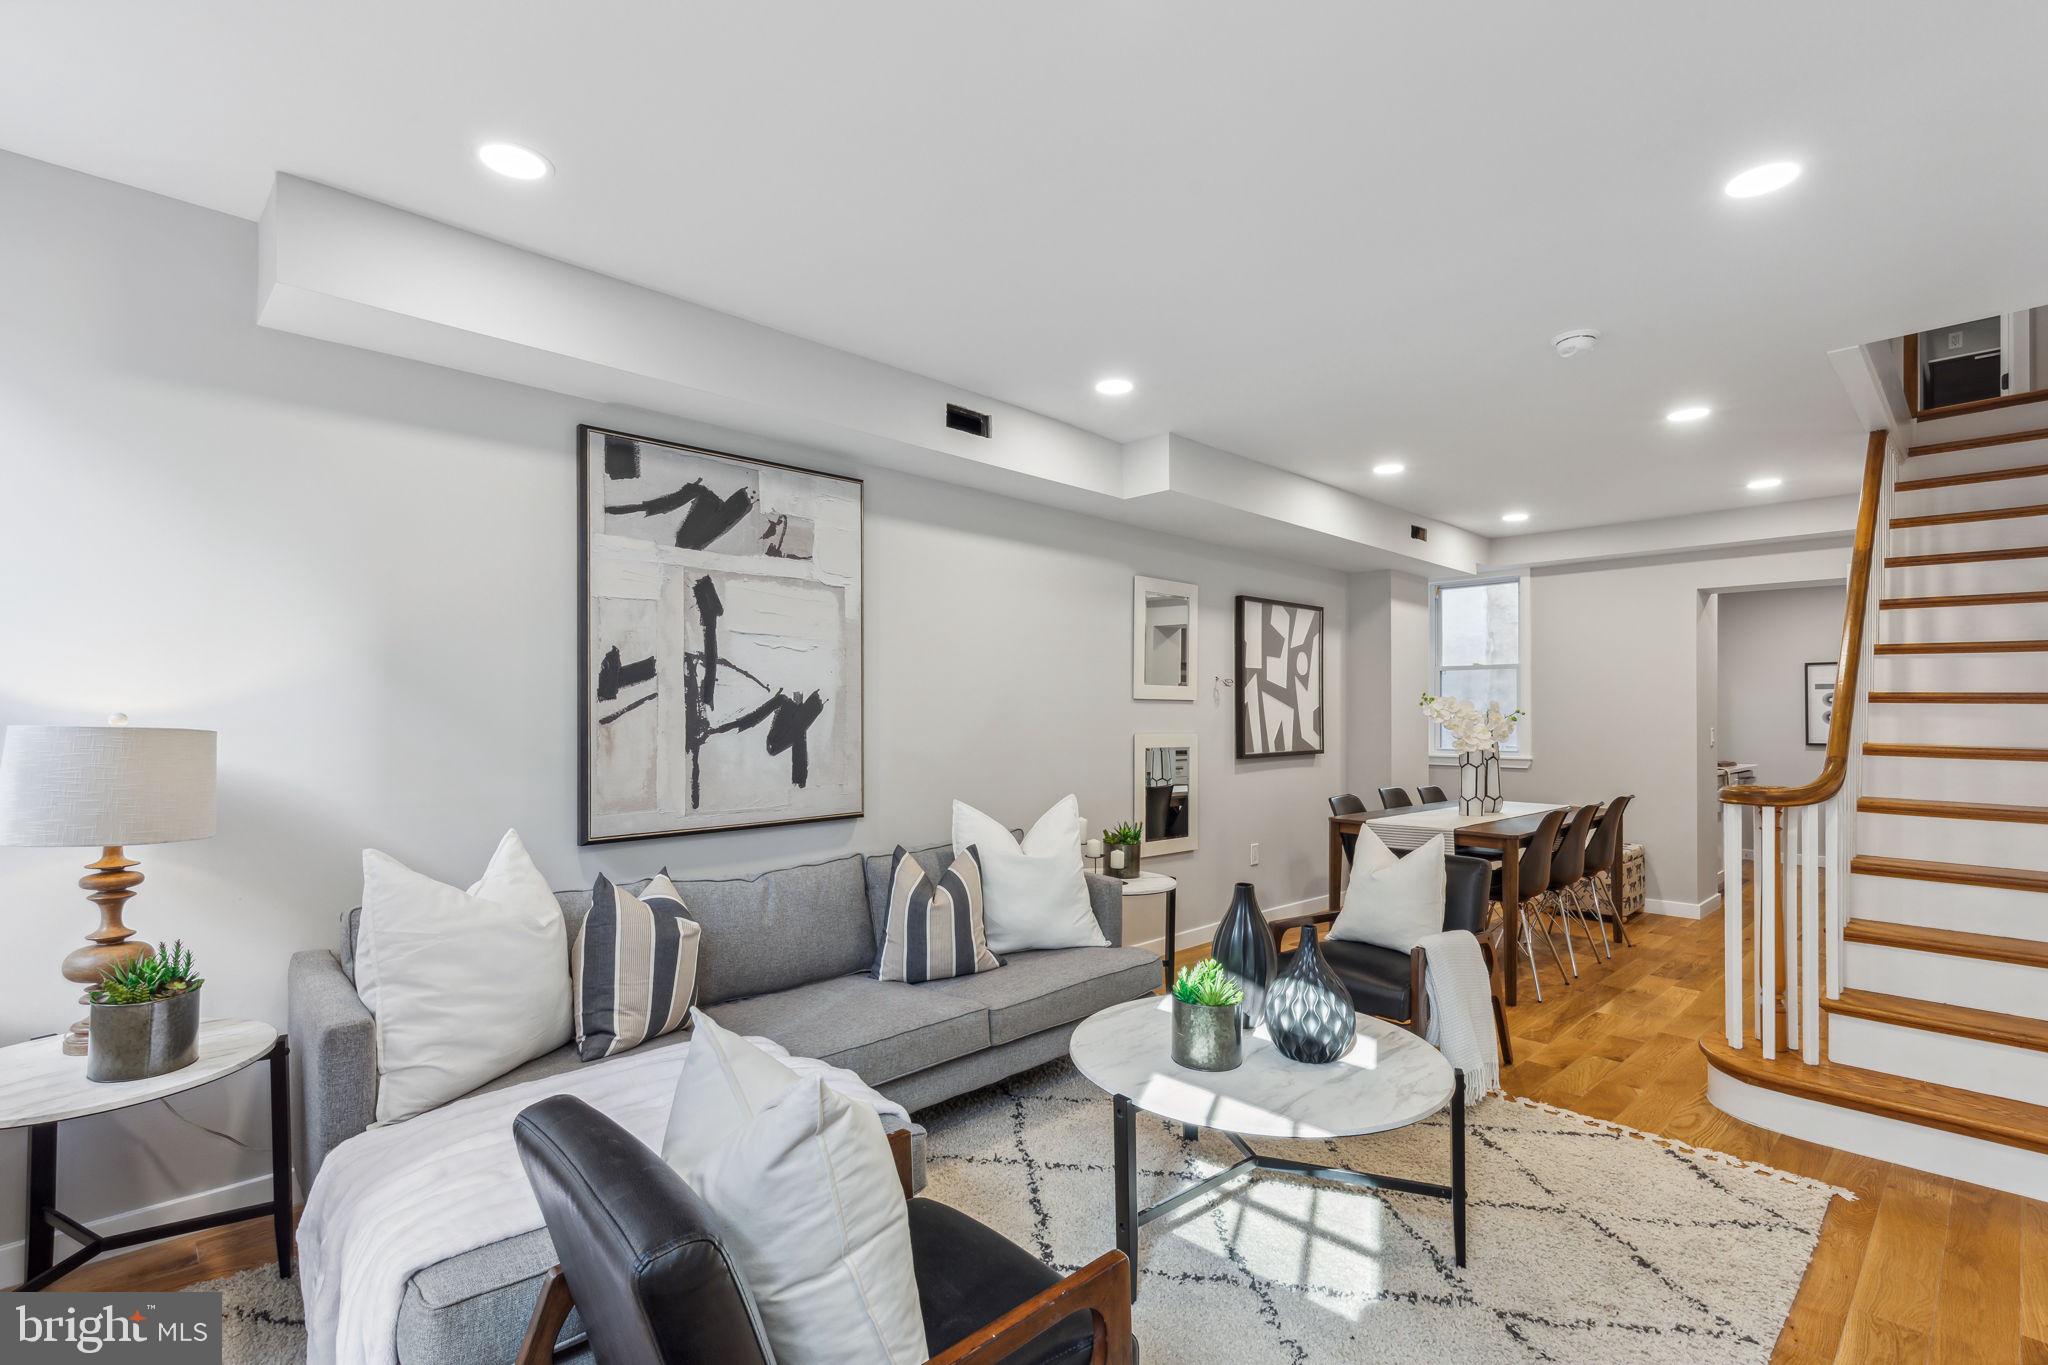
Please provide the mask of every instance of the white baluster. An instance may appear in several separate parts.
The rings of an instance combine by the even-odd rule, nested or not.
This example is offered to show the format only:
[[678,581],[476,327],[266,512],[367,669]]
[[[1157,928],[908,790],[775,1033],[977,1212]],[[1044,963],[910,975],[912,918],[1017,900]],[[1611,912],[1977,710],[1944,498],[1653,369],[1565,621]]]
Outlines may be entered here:
[[1757,1029],[1763,1059],[1774,1060],[1777,1053],[1776,1007],[1776,928],[1779,914],[1775,872],[1778,855],[1778,809],[1774,807],[1759,808],[1759,824],[1753,870],[1756,910],[1754,921]]
[[1803,915],[1803,885],[1799,879],[1799,868],[1805,851],[1798,808],[1788,808],[1784,822],[1782,855],[1789,874],[1784,900],[1779,909],[1783,932],[1784,956],[1782,967],[1785,1021],[1784,1042],[1788,1049],[1800,1049],[1804,1013],[1801,1002],[1804,983],[1799,976],[1798,965],[1801,961],[1800,932]]
[[1827,991],[1829,999],[1838,999],[1843,991],[1844,928],[1848,915],[1848,889],[1843,873],[1841,846],[1841,800],[1840,796],[1827,802],[1826,831],[1825,895],[1828,929],[1826,951]]
[[1819,842],[1820,812],[1818,806],[1808,805],[1800,810],[1800,845],[1803,857],[1799,868],[1801,917],[1800,946],[1802,964],[1800,974],[1801,1049],[1803,1061],[1817,1065],[1820,1059],[1820,1008],[1821,974]]
[[1743,957],[1744,898],[1743,893],[1744,868],[1742,853],[1749,806],[1728,804],[1722,806],[1724,852],[1723,883],[1725,1009],[1725,1028],[1728,1046],[1739,1051],[1744,1046]]

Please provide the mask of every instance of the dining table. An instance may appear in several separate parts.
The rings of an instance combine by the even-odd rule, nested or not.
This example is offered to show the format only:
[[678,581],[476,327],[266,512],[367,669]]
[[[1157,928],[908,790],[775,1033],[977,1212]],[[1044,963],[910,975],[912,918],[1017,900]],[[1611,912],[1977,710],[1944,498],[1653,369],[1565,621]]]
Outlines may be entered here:
[[[1522,849],[1537,832],[1546,814],[1560,808],[1560,803],[1504,801],[1498,813],[1464,815],[1457,801],[1442,801],[1385,810],[1329,817],[1329,908],[1332,913],[1341,908],[1346,868],[1342,837],[1367,826],[1393,850],[1417,849],[1439,834],[1445,837],[1447,854],[1454,843],[1459,848],[1483,850],[1498,858],[1500,869],[1500,899],[1507,924],[1502,935],[1502,997],[1504,1005],[1516,1004],[1520,939],[1513,929],[1513,909],[1522,899],[1519,876]],[[1618,899],[1622,872],[1618,866],[1610,869]],[[1617,860],[1623,843],[1616,841]]]

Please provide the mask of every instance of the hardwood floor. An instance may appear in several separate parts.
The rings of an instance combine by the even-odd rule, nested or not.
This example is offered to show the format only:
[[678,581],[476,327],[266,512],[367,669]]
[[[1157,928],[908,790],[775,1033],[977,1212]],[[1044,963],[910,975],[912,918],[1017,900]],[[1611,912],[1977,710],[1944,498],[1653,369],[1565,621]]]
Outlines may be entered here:
[[[1505,1073],[1509,1091],[1841,1185],[1860,1193],[1857,1202],[1836,1201],[1773,1359],[1803,1365],[2048,1365],[2048,1206],[1765,1132],[1730,1118],[1707,1104],[1700,1036],[1719,1027],[1721,1000],[1721,921],[1717,915],[1696,922],[1646,915],[1630,923],[1637,947],[1619,951],[1612,966],[1582,966],[1583,977],[1567,989],[1545,971],[1545,1003],[1526,992],[1509,1017],[1517,1062]],[[55,1287],[63,1289],[172,1289],[268,1262],[268,1225],[259,1221],[158,1245],[86,1267]]]

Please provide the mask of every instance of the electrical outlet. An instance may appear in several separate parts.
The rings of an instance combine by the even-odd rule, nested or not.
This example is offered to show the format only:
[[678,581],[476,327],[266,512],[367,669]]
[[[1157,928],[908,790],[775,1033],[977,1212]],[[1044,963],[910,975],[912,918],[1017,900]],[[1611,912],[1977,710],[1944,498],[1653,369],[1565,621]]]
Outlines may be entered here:
[[1717,747],[1717,727],[1710,725],[1709,730],[1708,741],[1710,749]]
[[1260,845],[1256,842],[1250,843],[1249,860],[1250,866],[1258,866],[1260,857]]

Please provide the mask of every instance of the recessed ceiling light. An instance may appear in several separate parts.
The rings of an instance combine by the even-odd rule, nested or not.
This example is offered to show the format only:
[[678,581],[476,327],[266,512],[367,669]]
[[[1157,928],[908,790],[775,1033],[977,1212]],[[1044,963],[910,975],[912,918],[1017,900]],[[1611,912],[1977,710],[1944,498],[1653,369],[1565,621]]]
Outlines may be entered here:
[[1530,512],[1517,510],[1507,512],[1502,515],[1501,520],[1507,523],[1519,523],[1526,522],[1530,517]]
[[1387,460],[1373,465],[1371,472],[1376,476],[1391,476],[1403,473],[1406,467],[1404,463],[1396,460]]
[[1133,392],[1135,385],[1130,379],[1118,377],[1111,377],[1098,380],[1094,387],[1097,393],[1104,396],[1124,396]]
[[508,178],[525,181],[539,180],[550,174],[552,167],[546,158],[531,149],[513,143],[494,142],[480,145],[477,150],[478,159],[489,169]]
[[1789,160],[1763,164],[1740,173],[1726,183],[1724,190],[1729,197],[1746,198],[1767,194],[1783,188],[1797,179],[1802,171],[1800,165]]
[[1778,488],[1783,484],[1784,480],[1777,476],[1762,476],[1747,481],[1746,488],[1751,491],[1766,491]]
[[1712,409],[1704,405],[1692,405],[1675,408],[1666,414],[1667,422],[1683,424],[1703,420],[1711,414]]

